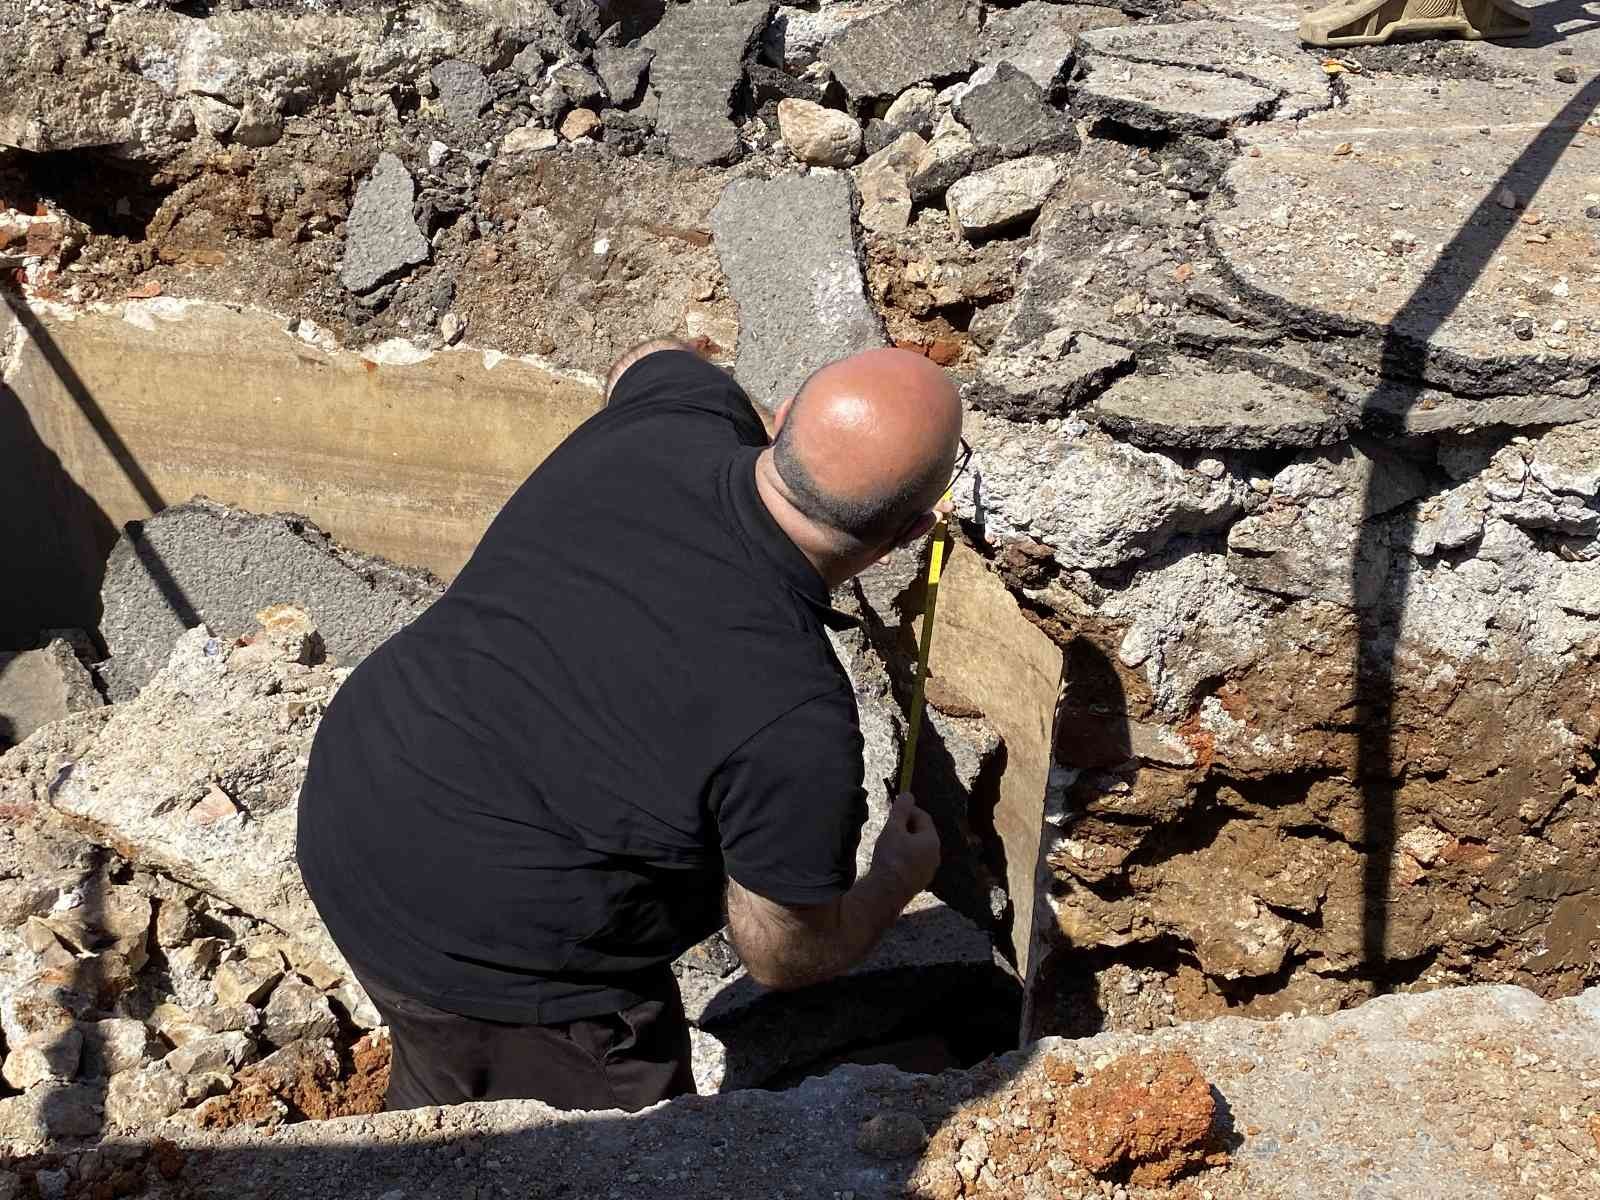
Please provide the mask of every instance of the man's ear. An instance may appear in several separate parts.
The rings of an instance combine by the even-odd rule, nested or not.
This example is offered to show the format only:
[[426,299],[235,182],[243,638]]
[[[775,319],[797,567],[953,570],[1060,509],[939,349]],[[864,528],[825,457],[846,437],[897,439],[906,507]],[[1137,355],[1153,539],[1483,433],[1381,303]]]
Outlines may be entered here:
[[769,424],[769,435],[775,438],[785,422],[795,399],[791,397],[781,402],[772,415]]

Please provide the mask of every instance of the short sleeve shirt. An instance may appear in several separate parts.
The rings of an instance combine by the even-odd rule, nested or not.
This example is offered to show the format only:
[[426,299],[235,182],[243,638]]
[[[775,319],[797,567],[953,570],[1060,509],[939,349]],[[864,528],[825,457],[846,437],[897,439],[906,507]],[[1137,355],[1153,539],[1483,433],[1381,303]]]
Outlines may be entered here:
[[785,905],[823,904],[850,888],[865,804],[855,696],[825,632],[849,620],[831,609],[822,580],[769,514],[755,487],[755,463],[768,438],[747,397],[727,374],[686,352],[660,350],[627,369],[606,407],[574,432],[513,495],[441,600],[360,664],[333,700],[316,737],[300,802],[298,858],[313,899],[342,951],[374,981],[447,1010],[499,1020],[555,1023],[636,1004],[640,980],[719,927],[724,878]]

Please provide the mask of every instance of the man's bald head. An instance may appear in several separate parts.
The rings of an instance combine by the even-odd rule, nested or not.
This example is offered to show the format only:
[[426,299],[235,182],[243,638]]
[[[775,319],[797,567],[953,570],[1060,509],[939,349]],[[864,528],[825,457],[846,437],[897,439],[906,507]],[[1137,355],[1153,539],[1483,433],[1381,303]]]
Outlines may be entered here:
[[956,389],[944,371],[925,357],[895,348],[863,352],[824,367],[809,377],[789,407],[773,448],[773,462],[796,507],[808,518],[858,543],[875,544],[895,535],[938,502],[952,472],[959,442],[961,411]]

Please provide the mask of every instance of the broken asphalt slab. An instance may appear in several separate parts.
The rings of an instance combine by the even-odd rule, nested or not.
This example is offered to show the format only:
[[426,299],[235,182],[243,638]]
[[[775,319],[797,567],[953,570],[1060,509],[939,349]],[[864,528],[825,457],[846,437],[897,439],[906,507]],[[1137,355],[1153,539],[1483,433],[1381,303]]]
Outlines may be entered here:
[[351,665],[420,613],[440,595],[442,585],[426,573],[341,549],[307,519],[286,514],[260,516],[198,499],[131,525],[112,550],[102,587],[102,635],[112,659],[104,671],[113,701],[129,700],[167,660],[177,639],[188,627],[205,622],[220,638],[238,637],[254,629],[256,613],[271,604],[289,602],[329,615],[319,628],[331,657]]
[[[1592,397],[1600,359],[1600,272],[1595,271],[1600,225],[1585,215],[1600,187],[1600,134],[1570,102],[1570,87],[1506,90],[1493,80],[1390,77],[1353,83],[1346,104],[1291,125],[1275,123],[1240,131],[1246,150],[1227,171],[1221,186],[1233,203],[1219,210],[1206,235],[1232,283],[1258,308],[1329,338],[1330,350],[1367,370],[1416,379],[1465,396],[1548,395],[1553,406],[1569,412],[1573,398]],[[1464,123],[1460,113],[1486,114]]]
[[792,395],[810,373],[830,361],[884,344],[882,321],[866,299],[853,222],[854,195],[849,175],[814,173],[806,176],[786,175],[770,180],[735,180],[729,184],[711,215],[715,246],[732,295],[739,308],[739,331],[735,375],[756,402],[771,408]]
[[660,22],[641,42],[654,56],[649,64],[650,86],[660,97],[657,129],[665,136],[669,152],[676,158],[703,165],[729,162],[738,157],[740,149],[738,130],[731,117],[734,91],[741,80],[744,64],[758,43],[773,7],[769,0],[751,0],[731,5],[700,1],[669,6]]
[[1220,136],[1236,125],[1266,117],[1277,103],[1277,92],[1224,75],[1153,63],[1093,59],[1085,76],[1072,87],[1072,107],[1086,115],[1144,131]]
[[1278,119],[1293,120],[1312,112],[1330,108],[1333,101],[1331,83],[1316,54],[1303,47],[1295,35],[1257,25],[1215,20],[1201,20],[1086,31],[1079,38],[1080,53],[1094,60],[1103,58],[1181,68],[1240,80],[1275,93],[1281,99],[1272,115]]
[[905,0],[895,6],[853,22],[821,47],[819,55],[855,104],[881,96],[896,96],[914,84],[947,80],[971,70],[980,51],[979,6],[963,0]]
[[1180,449],[1260,449],[1281,446],[1314,446],[1335,443],[1347,436],[1358,419],[1353,405],[1326,394],[1314,395],[1271,382],[1253,373],[1205,368],[1197,364],[1186,370],[1171,362],[1160,375],[1131,375],[1112,384],[1083,413],[1085,420],[1138,447]]
[[335,1120],[261,1132],[212,1134],[175,1127],[169,1135],[183,1164],[182,1180],[152,1188],[204,1197],[285,1194],[309,1188],[333,1196],[459,1196],[500,1189],[507,1181],[559,1179],[567,1194],[657,1200],[667,1180],[681,1194],[767,1200],[852,1193],[862,1200],[900,1196],[926,1161],[919,1139],[883,1154],[859,1133],[870,1117],[902,1113],[933,1135],[956,1108],[1040,1076],[1047,1056],[1066,1057],[1082,1072],[1136,1051],[1180,1051],[1191,1055],[1219,1099],[1217,1127],[1230,1144],[1232,1165],[1194,1178],[1216,1200],[1295,1195],[1300,1200],[1411,1200],[1479,1196],[1582,1200],[1600,1186],[1600,1151],[1591,1122],[1600,1067],[1600,989],[1550,1004],[1515,986],[1480,986],[1386,997],[1336,1015],[1267,1022],[1222,1018],[1143,1034],[1109,1033],[1074,1041],[1050,1039],[971,1070],[920,1077],[884,1067],[847,1067],[784,1092],[753,1091],[672,1101],[635,1115],[561,1112],[532,1101],[483,1103]]

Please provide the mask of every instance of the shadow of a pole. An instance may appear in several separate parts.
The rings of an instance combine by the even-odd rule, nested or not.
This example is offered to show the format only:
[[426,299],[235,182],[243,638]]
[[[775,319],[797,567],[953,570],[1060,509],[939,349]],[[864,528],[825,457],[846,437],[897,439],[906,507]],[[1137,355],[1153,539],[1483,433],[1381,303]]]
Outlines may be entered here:
[[[1395,762],[1396,674],[1400,627],[1410,588],[1409,549],[1416,521],[1414,504],[1386,521],[1378,521],[1386,487],[1378,468],[1368,478],[1357,545],[1351,564],[1353,595],[1357,598],[1359,627],[1355,676],[1357,731],[1355,778],[1363,796],[1363,965],[1377,992],[1387,991],[1388,904],[1403,764]],[[1428,343],[1460,305],[1518,222],[1500,207],[1497,197],[1502,187],[1515,183],[1518,194],[1529,198],[1542,185],[1600,101],[1600,78],[1594,79],[1573,96],[1488,189],[1390,323],[1381,346],[1380,382],[1362,402],[1362,425],[1379,429],[1404,426],[1422,393]],[[1360,605],[1362,596],[1375,597],[1371,605]]]

